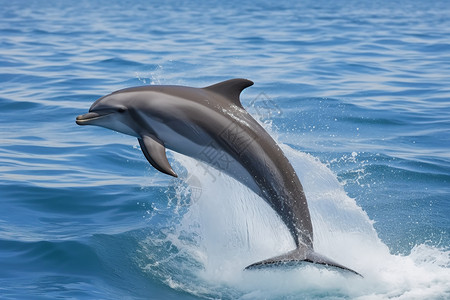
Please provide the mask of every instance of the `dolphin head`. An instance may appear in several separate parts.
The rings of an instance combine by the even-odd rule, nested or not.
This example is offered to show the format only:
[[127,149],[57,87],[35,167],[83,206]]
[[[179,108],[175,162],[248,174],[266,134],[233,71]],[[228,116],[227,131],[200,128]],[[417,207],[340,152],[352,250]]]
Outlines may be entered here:
[[133,120],[130,115],[130,97],[128,97],[126,93],[113,93],[102,97],[95,101],[90,108],[88,114],[79,115],[76,119],[76,123],[79,125],[94,125],[103,127],[132,136],[139,136],[135,129],[136,127]]

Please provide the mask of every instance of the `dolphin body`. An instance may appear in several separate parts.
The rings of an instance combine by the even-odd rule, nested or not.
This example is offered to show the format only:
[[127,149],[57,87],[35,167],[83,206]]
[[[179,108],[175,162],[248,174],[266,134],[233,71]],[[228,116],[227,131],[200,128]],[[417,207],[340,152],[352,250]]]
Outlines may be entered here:
[[232,79],[203,88],[164,85],[134,87],[120,90],[100,98],[91,105],[89,113],[76,117],[77,125],[96,125],[137,137],[143,153],[151,165],[161,172],[177,177],[166,156],[166,148],[200,160],[237,179],[263,198],[275,211],[287,227],[295,241],[296,248],[288,253],[251,264],[245,269],[251,269],[274,265],[295,265],[307,262],[336,267],[360,275],[356,272],[314,251],[313,244],[313,230],[307,202],[302,186],[294,169],[274,140],[243,107],[240,101],[240,92],[254,83],[245,79]]

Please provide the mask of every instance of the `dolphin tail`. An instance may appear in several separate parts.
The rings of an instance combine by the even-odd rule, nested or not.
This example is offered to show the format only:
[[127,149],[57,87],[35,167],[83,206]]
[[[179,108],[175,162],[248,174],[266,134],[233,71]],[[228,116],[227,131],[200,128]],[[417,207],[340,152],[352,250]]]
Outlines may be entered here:
[[320,254],[315,252],[311,249],[305,249],[306,247],[301,246],[285,254],[257,262],[250,265],[245,268],[245,270],[258,269],[275,266],[292,266],[299,265],[305,263],[311,263],[334,267],[339,268],[337,269],[345,270],[360,276],[363,277],[362,275],[357,272],[338,263]]

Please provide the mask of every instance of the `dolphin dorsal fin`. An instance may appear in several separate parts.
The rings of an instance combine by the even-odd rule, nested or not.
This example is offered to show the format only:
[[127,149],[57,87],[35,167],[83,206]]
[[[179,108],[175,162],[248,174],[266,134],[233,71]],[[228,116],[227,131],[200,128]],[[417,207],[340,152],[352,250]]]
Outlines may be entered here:
[[155,138],[145,135],[138,139],[142,151],[144,155],[153,167],[163,173],[170,175],[174,177],[178,177],[176,173],[174,172],[167,159],[164,145]]
[[225,81],[203,88],[204,89],[217,94],[221,95],[232,102],[234,104],[240,107],[242,107],[240,100],[240,95],[243,90],[248,87],[254,84],[252,81],[245,79],[238,78],[236,79],[232,79]]

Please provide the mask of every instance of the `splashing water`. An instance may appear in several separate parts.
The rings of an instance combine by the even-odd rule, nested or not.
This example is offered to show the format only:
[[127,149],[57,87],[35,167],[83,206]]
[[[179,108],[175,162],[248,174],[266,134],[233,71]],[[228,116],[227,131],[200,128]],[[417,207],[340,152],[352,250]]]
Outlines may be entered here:
[[[189,171],[186,176],[196,194],[177,193],[178,197],[190,197],[190,205],[174,227],[167,228],[161,236],[152,235],[141,243],[152,264],[142,263],[145,270],[157,276],[171,287],[209,298],[238,298],[245,299],[290,297],[319,298],[332,294],[336,298],[377,299],[410,299],[439,298],[450,293],[449,282],[450,251],[422,245],[416,246],[408,256],[392,255],[386,245],[379,239],[371,221],[363,210],[346,193],[334,174],[323,164],[312,156],[283,145],[282,148],[296,170],[304,187],[312,216],[315,250],[363,274],[364,279],[335,270],[309,264],[296,268],[275,268],[253,271],[243,271],[246,266],[257,261],[287,252],[296,247],[287,229],[269,205],[247,188],[235,180],[186,156],[174,154],[175,159]],[[157,251],[158,246],[170,251]],[[178,204],[187,202],[179,199]]]

